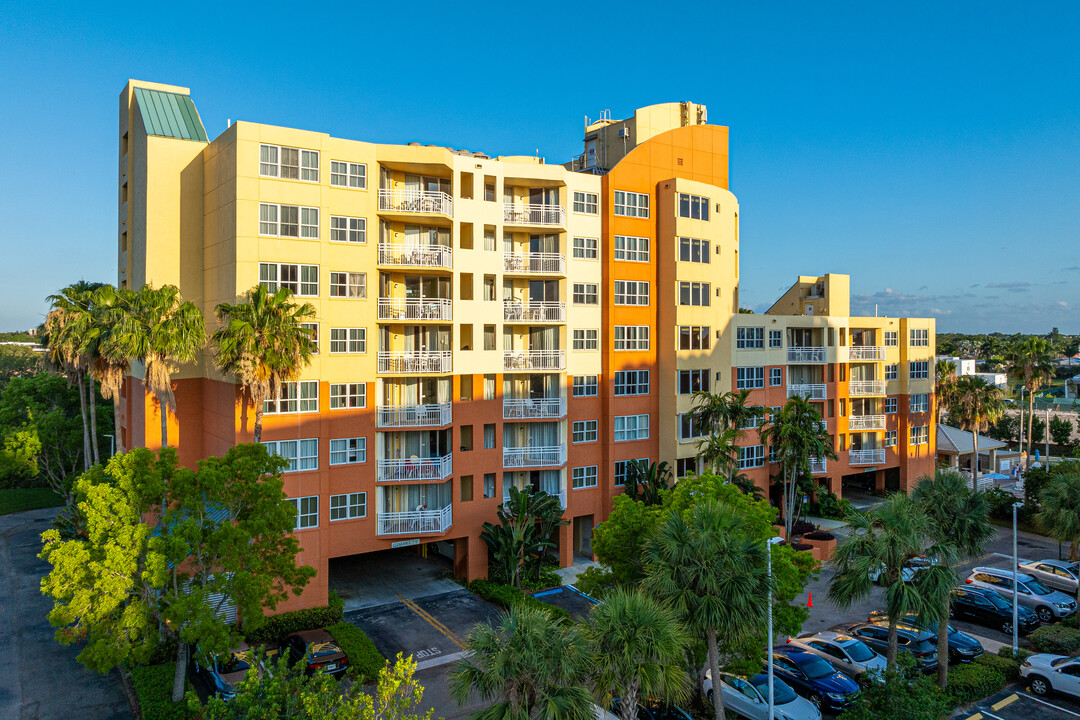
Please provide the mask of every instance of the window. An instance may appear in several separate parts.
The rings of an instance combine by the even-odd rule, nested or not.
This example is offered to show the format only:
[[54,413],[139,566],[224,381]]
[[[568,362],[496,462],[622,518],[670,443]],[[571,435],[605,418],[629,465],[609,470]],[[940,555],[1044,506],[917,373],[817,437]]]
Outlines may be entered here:
[[616,442],[634,440],[648,439],[649,435],[649,414],[640,414],[638,415],[616,416],[613,423],[614,431],[614,439]]
[[756,327],[738,327],[736,339],[737,341],[737,349],[764,349],[764,328]]
[[884,331],[884,346],[889,347],[896,347],[898,344],[898,333],[895,331]]
[[362,189],[366,189],[366,165],[355,163],[339,161],[331,161],[331,171],[330,184],[334,186]]
[[700,391],[708,392],[710,385],[710,375],[708,370],[702,369],[696,369],[694,370],[680,370],[678,376],[678,393],[682,395],[692,394],[693,392]]
[[649,195],[639,193],[615,190],[614,193],[614,215],[621,216],[645,218],[649,218]]
[[621,351],[649,350],[649,326],[628,326],[618,325],[614,327],[614,350]]
[[693,411],[678,414],[679,432],[679,441],[682,442],[697,440],[705,436],[705,429],[701,424]]
[[598,214],[598,195],[593,193],[574,191],[572,207],[573,211],[578,213],[593,214]]
[[318,469],[318,438],[297,440],[273,441],[263,443],[271,455],[275,454],[290,462],[283,472],[292,472]]
[[366,383],[332,383],[330,386],[330,409],[362,408],[366,406]]
[[296,509],[296,523],[294,527],[295,530],[318,527],[318,512],[319,496],[308,496],[299,498],[291,498],[287,499]]
[[909,379],[928,379],[929,373],[929,361],[914,361],[909,363]]
[[650,377],[650,370],[637,370],[635,371],[617,371],[614,375],[614,396],[646,395],[649,393]]
[[736,385],[737,389],[755,389],[764,387],[764,367],[738,367],[736,374]]
[[598,238],[577,237],[572,238],[572,258],[579,259],[594,260],[598,259]]
[[275,177],[279,177],[279,148],[276,146],[264,145],[260,145],[260,161],[259,174],[262,176]]
[[625,486],[627,480],[632,467],[636,464],[642,468],[647,468],[650,463],[649,458],[638,458],[638,459],[615,461],[614,466],[614,485],[618,487]]
[[929,347],[929,342],[928,329],[910,329],[910,341],[909,343],[911,347]]
[[898,376],[898,365],[896,364],[885,365],[884,372],[884,380],[896,380]]
[[361,518],[366,517],[366,492],[353,493],[330,496],[330,521]]
[[572,469],[572,488],[577,489],[597,487],[598,466],[594,466],[576,467]]
[[587,442],[595,442],[598,438],[598,420],[587,420],[585,421],[574,421],[572,428],[572,442],[576,443]]
[[616,235],[614,238],[614,260],[620,260],[638,262],[648,262],[650,257],[649,246],[649,238],[632,236],[624,236]]
[[366,243],[366,218],[361,218],[338,216],[331,216],[331,229],[330,242],[341,242]]
[[366,273],[358,272],[330,272],[330,297],[336,297],[360,299],[366,298]]
[[572,346],[573,350],[598,350],[598,329],[574,329],[573,332]]
[[308,323],[300,323],[300,326],[305,329],[311,331],[309,336],[313,345],[313,354],[319,354],[319,323]]
[[296,296],[318,296],[318,277],[319,265],[304,265],[277,263],[259,263],[260,283],[270,292],[275,292],[282,287],[290,289]]
[[496,473],[485,473],[483,477],[483,498],[493,498],[495,495],[495,487]]
[[710,284],[698,282],[679,282],[679,305],[686,306],[710,306]]
[[884,440],[883,447],[895,447],[897,444],[897,430],[886,430],[884,436]]
[[915,445],[923,445],[928,444],[928,439],[929,437],[927,424],[922,426],[912,426],[910,429],[910,444]]
[[884,401],[884,412],[887,414],[893,414],[897,412],[898,403],[896,397],[887,397]]
[[573,376],[572,396],[575,397],[597,396],[598,392],[598,376],[595,375]]
[[926,412],[929,408],[929,398],[928,394],[911,394],[909,400],[909,412]]
[[680,261],[687,262],[703,263],[706,264],[710,263],[710,241],[693,238],[680,237]]
[[332,328],[330,332],[330,353],[366,353],[366,328]]
[[782,332],[778,330],[769,330],[769,348],[782,348]]
[[634,305],[645,306],[649,305],[649,282],[645,281],[632,281],[614,280],[614,303],[617,305]]
[[266,400],[264,404],[264,413],[269,414],[304,412],[318,412],[318,381],[302,381],[298,382],[282,382],[278,398]]
[[496,427],[494,423],[489,423],[483,425],[483,435],[484,449],[494,449],[496,442]]
[[265,236],[294,237],[318,239],[319,235],[319,209],[312,207],[304,207],[292,205],[283,205],[260,203],[259,226],[259,234]]
[[285,179],[299,179],[318,182],[319,153],[315,151],[269,145],[260,145],[260,175],[268,177],[279,177]]
[[460,497],[462,502],[473,501],[473,475],[463,475],[460,480]]
[[573,286],[572,300],[574,304],[587,305],[598,305],[598,285],[594,283],[574,283]]
[[711,341],[710,330],[708,326],[679,326],[678,350],[709,350]]
[[773,387],[782,386],[782,368],[770,368],[769,373],[769,385]]
[[765,458],[764,445],[756,445],[754,446],[740,447],[738,450],[738,465],[739,469],[746,469],[764,466]]
[[319,180],[319,155],[318,151],[300,150],[301,164],[301,180],[316,182]]
[[679,458],[676,462],[676,478],[682,478],[692,476],[697,474],[696,467],[697,457],[691,457],[689,458]]
[[679,217],[704,220],[709,220],[709,199],[705,197],[681,193],[679,195]]
[[366,437],[356,437],[352,438],[330,439],[330,465],[354,464],[366,462]]
[[496,376],[493,374],[485,374],[483,381],[483,394],[484,400],[494,400],[496,392]]

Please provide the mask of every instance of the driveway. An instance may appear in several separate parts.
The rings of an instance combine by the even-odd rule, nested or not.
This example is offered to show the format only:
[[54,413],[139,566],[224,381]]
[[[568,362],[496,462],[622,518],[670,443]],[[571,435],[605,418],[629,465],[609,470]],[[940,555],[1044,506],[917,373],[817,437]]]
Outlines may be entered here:
[[1080,717],[1080,703],[1076,699],[1054,694],[1041,699],[1029,692],[1025,685],[1021,682],[953,714],[951,720],[1075,720]]
[[330,560],[329,569],[329,586],[342,600],[346,612],[364,609],[398,602],[401,597],[420,598],[460,590],[461,586],[446,576],[452,569],[448,562],[434,555],[429,558],[422,557],[415,547],[354,555]]
[[84,669],[75,659],[81,648],[77,646],[61,646],[54,640],[53,631],[46,618],[53,603],[40,593],[40,580],[49,568],[48,564],[36,557],[41,548],[40,533],[49,528],[56,508],[0,516],[0,613],[0,654],[5,660],[0,666],[0,717],[27,720],[67,717],[77,717],[81,720],[115,720],[132,718],[132,713],[116,672],[103,676]]

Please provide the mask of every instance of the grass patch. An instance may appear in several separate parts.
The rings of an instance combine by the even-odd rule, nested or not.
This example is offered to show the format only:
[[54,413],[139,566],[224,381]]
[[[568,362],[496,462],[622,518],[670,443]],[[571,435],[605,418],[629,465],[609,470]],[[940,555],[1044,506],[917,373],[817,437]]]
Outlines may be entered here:
[[15,488],[13,489],[0,489],[0,515],[44,508],[64,506],[64,498],[48,488]]
[[374,644],[361,629],[347,622],[340,622],[326,628],[348,657],[349,663],[347,674],[351,677],[357,678],[362,683],[374,682],[386,664],[387,660],[377,649]]

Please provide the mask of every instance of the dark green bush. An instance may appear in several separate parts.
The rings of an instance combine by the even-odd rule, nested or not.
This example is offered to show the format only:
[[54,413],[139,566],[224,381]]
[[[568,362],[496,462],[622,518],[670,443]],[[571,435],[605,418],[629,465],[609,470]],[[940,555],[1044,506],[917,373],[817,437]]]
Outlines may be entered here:
[[347,622],[339,622],[326,628],[345,652],[349,659],[349,667],[347,673],[350,677],[358,678],[362,683],[374,682],[386,663],[386,659],[377,649],[374,644],[361,629]]
[[1037,652],[1071,656],[1080,654],[1080,630],[1059,625],[1043,625],[1029,635],[1033,647]]
[[192,717],[185,702],[173,703],[171,699],[175,668],[175,662],[146,666],[137,666],[131,672],[133,686],[140,707],[143,720],[182,720]]
[[[951,666],[948,671],[948,686],[947,691],[956,706],[963,706],[988,696],[1000,690],[1006,683],[1007,679],[1005,674],[987,664],[972,663],[955,666]],[[1002,658],[991,658],[996,661]]]
[[326,627],[341,622],[343,617],[343,603],[334,592],[330,591],[328,605],[296,611],[283,613],[267,618],[265,623],[244,634],[250,644],[265,644],[274,642],[293,632]]
[[[1010,644],[1000,647],[997,653],[998,656],[1010,659],[1014,658]],[[1022,662],[1033,654],[1032,652],[1023,648],[1018,648],[1016,659],[1018,662]]]
[[1011,520],[1012,505],[1018,500],[1016,496],[998,487],[992,487],[983,493],[987,501],[990,516],[1002,520]]
[[884,682],[872,684],[863,690],[862,697],[839,716],[839,720],[881,720],[885,718],[902,718],[906,720],[942,720],[952,708],[951,698],[936,685],[931,677],[918,672],[910,679],[904,672],[887,672]]
[[486,600],[508,610],[518,604],[540,608],[548,613],[552,618],[570,620],[571,616],[566,610],[542,602],[512,586],[498,584],[488,580],[478,580],[468,584],[468,589]]
[[525,590],[541,590],[561,586],[562,580],[558,574],[551,569],[542,569],[539,574],[539,578],[532,577],[532,574],[522,578],[522,585]]
[[588,568],[577,577],[573,585],[583,593],[593,598],[599,599],[606,591],[616,585],[614,575],[611,571],[598,566]]
[[1014,659],[1011,655],[1011,648],[1009,648],[1010,654],[1008,657],[985,654],[977,658],[974,662],[979,665],[985,666],[1001,672],[1008,682],[1015,681],[1019,676],[1020,664],[1020,660]]

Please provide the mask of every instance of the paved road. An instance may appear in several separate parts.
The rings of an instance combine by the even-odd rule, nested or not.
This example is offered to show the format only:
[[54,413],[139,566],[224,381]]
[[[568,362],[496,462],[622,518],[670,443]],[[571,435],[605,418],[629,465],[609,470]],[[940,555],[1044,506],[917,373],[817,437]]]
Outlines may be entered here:
[[102,676],[85,669],[75,660],[79,647],[58,645],[53,638],[53,629],[45,618],[52,602],[40,594],[40,581],[49,566],[35,556],[40,550],[40,533],[47,529],[56,509],[47,509],[0,516],[0,614],[0,684],[0,718],[26,720],[77,717],[81,720],[119,720],[133,717],[116,673]]
[[1080,716],[1080,703],[1074,698],[1057,695],[1040,698],[1030,693],[1023,683],[1018,683],[977,703],[956,712],[951,716],[953,720],[1077,720]]

